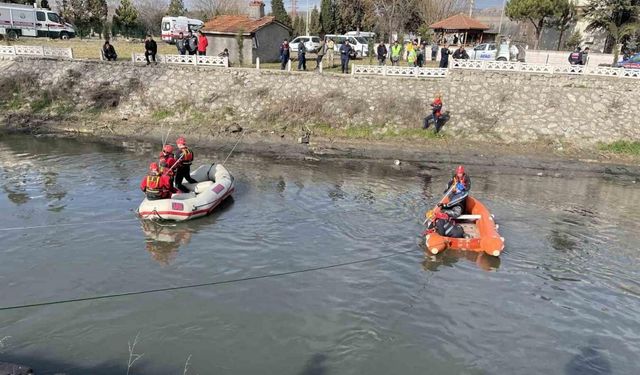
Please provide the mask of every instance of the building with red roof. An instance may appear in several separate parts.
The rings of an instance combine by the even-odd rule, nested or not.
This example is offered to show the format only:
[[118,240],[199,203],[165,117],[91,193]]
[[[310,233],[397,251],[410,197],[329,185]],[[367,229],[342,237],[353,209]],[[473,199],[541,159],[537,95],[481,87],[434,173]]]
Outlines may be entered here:
[[272,16],[265,16],[263,0],[253,0],[249,2],[248,14],[240,15],[221,15],[205,22],[202,31],[209,41],[206,55],[217,55],[227,49],[229,53],[229,62],[234,63],[239,63],[239,48],[238,37],[242,39],[243,63],[255,63],[257,57],[263,62],[275,62],[279,60],[279,48],[284,39],[288,39],[292,30],[279,22]]
[[458,14],[430,25],[430,29],[434,30],[435,34],[441,34],[442,38],[446,38],[446,34],[456,34],[460,40],[464,40],[465,45],[474,42],[481,42],[483,38],[483,33],[491,27],[475,19],[463,14]]

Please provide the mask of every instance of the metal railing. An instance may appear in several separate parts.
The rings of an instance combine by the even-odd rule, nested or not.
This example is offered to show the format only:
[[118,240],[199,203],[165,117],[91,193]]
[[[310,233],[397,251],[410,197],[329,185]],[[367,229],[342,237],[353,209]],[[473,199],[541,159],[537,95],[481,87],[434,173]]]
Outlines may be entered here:
[[358,65],[354,64],[352,67],[352,75],[380,75],[385,76],[408,77],[422,78],[427,77],[443,78],[447,76],[449,70],[445,68],[430,68],[410,67],[388,66],[366,65]]
[[495,61],[458,60],[451,60],[450,69],[463,69],[493,71],[518,72],[550,74],[575,75],[596,76],[603,76],[627,78],[640,78],[640,69],[629,69],[609,67],[576,65],[564,65],[534,64],[517,62]]
[[65,48],[41,46],[28,46],[22,45],[8,46],[4,45],[0,47],[0,55],[9,56],[30,56],[51,57],[60,58],[73,59],[73,52],[71,48]]
[[[156,55],[156,60],[158,63],[179,65],[211,66],[216,67],[229,67],[228,57],[196,55]],[[132,63],[146,63],[146,59],[144,54],[132,53]]]

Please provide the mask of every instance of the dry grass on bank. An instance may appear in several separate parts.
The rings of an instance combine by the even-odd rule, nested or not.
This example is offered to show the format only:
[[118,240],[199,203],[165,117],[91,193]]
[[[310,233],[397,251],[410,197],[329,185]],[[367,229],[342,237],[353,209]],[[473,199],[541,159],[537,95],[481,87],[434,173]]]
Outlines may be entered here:
[[[3,41],[2,43],[8,45],[33,45],[54,47],[67,48],[72,48],[75,58],[84,59],[100,59],[100,52],[104,41],[100,39],[85,39],[73,38],[68,40],[37,38],[22,38],[13,42]],[[128,41],[124,38],[119,38],[111,41],[115,48],[118,55],[118,60],[130,60],[133,53],[144,53],[144,43],[141,41]],[[176,54],[176,47],[160,40],[156,39],[159,54]]]

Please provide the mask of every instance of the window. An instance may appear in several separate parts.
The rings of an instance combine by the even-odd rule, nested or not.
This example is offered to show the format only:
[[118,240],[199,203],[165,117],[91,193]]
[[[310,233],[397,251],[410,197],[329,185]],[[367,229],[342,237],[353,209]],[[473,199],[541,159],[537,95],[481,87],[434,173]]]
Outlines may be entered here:
[[365,38],[361,37],[357,37],[356,39],[362,44],[368,44],[368,42]]
[[481,44],[475,47],[474,48],[475,51],[483,51],[485,49],[486,45],[487,44]]
[[351,37],[348,38],[349,43],[353,44],[355,44],[353,45],[358,44],[358,42],[355,38]]
[[162,30],[165,31],[169,31],[171,27],[171,26],[170,22],[163,22],[162,25]]
[[37,12],[36,17],[37,17],[37,21],[46,21],[45,13],[43,12]]
[[314,43],[320,43],[320,38],[316,37],[313,37],[312,40]]
[[49,21],[56,23],[61,23],[59,16],[55,13],[47,13],[47,14]]
[[497,50],[496,49],[496,45],[494,44],[489,44],[488,46],[488,50],[491,51]]

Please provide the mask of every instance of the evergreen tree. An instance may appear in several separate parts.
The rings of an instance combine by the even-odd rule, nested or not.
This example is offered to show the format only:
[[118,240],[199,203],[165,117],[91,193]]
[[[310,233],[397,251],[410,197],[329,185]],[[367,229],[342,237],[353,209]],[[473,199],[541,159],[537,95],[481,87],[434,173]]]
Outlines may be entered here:
[[306,31],[306,24],[305,19],[301,16],[299,15],[294,18],[293,26],[293,30],[294,36],[298,36],[305,35]]
[[271,14],[274,16],[277,21],[281,23],[290,28],[292,27],[292,22],[291,18],[285,9],[283,0],[272,0],[271,2],[272,10]]
[[101,34],[103,33],[103,27],[106,21],[107,15],[107,5],[106,0],[63,0],[60,9],[62,17],[69,20],[74,24],[78,30],[78,34],[82,37],[89,35],[92,30]]
[[320,12],[315,5],[311,13],[309,23],[309,31],[310,35],[320,35],[322,31],[322,26],[320,20]]
[[138,27],[138,12],[131,0],[121,0],[120,5],[116,8],[115,13],[113,17],[113,25],[115,32],[119,32],[126,37],[130,37]]
[[506,14],[510,19],[518,21],[530,21],[535,29],[536,37],[536,41],[534,49],[537,49],[544,26],[554,17],[558,4],[563,0],[509,0],[506,6]]
[[336,32],[336,19],[335,2],[332,0],[321,0],[320,22],[322,27],[322,31],[326,34],[332,34]]
[[185,15],[187,11],[185,8],[183,0],[171,0],[168,8],[167,15],[172,16],[183,16]]

